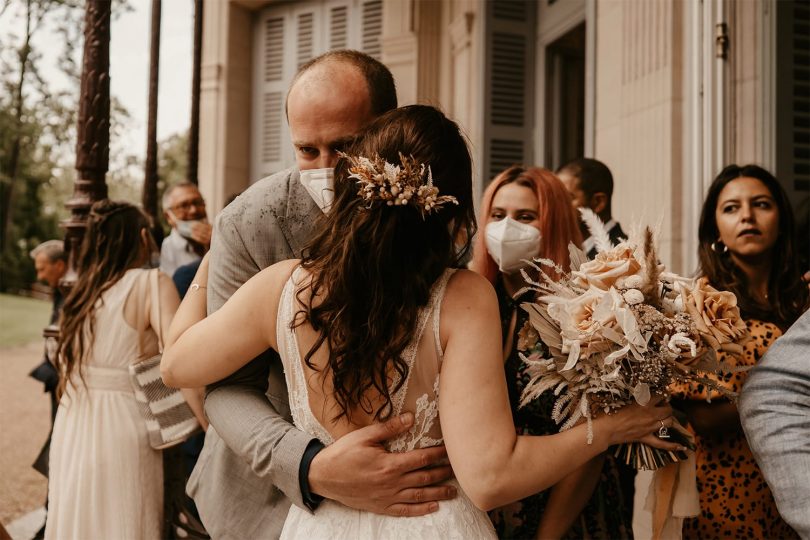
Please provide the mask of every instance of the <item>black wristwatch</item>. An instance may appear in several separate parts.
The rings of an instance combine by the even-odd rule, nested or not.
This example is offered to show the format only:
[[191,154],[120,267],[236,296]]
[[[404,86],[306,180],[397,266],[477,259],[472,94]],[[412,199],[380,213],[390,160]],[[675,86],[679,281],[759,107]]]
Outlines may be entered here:
[[313,439],[308,444],[302,457],[299,468],[299,484],[302,495],[303,502],[310,511],[315,511],[319,505],[325,498],[311,492],[308,480],[308,476],[311,463],[314,458],[325,446],[318,439]]

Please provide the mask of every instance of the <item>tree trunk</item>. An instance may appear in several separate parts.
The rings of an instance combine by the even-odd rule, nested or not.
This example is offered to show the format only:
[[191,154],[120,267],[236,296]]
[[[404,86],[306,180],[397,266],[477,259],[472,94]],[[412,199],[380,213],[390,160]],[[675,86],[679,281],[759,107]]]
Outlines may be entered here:
[[20,72],[18,83],[14,89],[14,138],[10,155],[8,170],[6,175],[8,184],[3,190],[2,205],[0,209],[0,228],[0,251],[4,251],[7,245],[13,207],[12,203],[19,165],[19,157],[21,149],[23,103],[23,91],[24,81],[31,49],[30,42],[32,34],[31,23],[31,0],[28,0],[26,8],[26,28],[24,44],[19,52],[20,64]]
[[191,105],[191,114],[188,145],[188,169],[187,176],[189,181],[198,184],[199,125],[199,117],[201,74],[201,60],[203,17],[203,0],[195,0],[194,21],[194,38],[192,84]]
[[145,166],[145,176],[142,196],[143,210],[153,218],[157,218],[157,186],[158,182],[157,165],[157,131],[158,93],[159,63],[160,35],[161,7],[161,0],[152,0],[151,17],[150,58],[148,108],[147,142]]

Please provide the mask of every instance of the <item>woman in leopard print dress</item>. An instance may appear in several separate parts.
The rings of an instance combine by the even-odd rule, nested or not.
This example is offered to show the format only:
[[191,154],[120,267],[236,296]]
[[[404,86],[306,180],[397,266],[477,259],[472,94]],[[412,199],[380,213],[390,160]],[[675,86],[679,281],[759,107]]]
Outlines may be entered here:
[[[796,244],[791,207],[778,181],[764,169],[752,165],[741,167],[732,164],[721,172],[710,187],[702,211],[699,228],[701,273],[717,288],[734,292],[752,337],[739,358],[722,352],[720,359],[731,365],[753,366],[780,335],[808,307],[808,289],[801,281],[794,248]],[[702,384],[693,383],[679,386],[675,391],[676,405],[686,412],[697,445],[696,456],[701,515],[684,521],[684,538],[795,538],[797,534],[782,520],[770,491],[743,434],[736,405]],[[734,392],[741,390],[747,375],[745,371],[719,375],[713,378],[723,387]]]

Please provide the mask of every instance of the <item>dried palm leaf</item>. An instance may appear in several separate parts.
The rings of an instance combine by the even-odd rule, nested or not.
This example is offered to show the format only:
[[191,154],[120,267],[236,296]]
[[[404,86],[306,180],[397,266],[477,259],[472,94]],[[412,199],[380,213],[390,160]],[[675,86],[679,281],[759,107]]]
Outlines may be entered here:
[[582,219],[588,228],[591,235],[594,239],[597,252],[609,251],[613,245],[608,232],[600,218],[589,208],[579,208]]

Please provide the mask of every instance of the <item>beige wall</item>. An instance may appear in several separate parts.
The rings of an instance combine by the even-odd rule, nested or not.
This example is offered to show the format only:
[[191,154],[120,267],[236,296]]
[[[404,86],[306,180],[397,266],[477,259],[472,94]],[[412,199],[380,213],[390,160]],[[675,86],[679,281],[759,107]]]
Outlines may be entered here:
[[473,159],[474,181],[474,193],[482,193],[481,169],[483,165],[484,138],[483,134],[484,120],[483,108],[484,104],[483,90],[485,45],[483,41],[485,11],[483,2],[472,0],[456,0],[445,7],[447,32],[443,36],[442,46],[447,51],[444,83],[446,87],[441,89],[442,103],[448,115],[456,121],[468,138]]
[[763,56],[760,51],[762,47],[762,14],[767,4],[773,4],[767,0],[749,0],[741,2],[733,2],[729,4],[729,37],[730,41],[729,58],[730,87],[729,92],[729,109],[731,113],[728,127],[729,131],[728,162],[737,164],[758,163],[770,168],[771,164],[766,163],[764,134],[768,132],[764,125],[766,112],[762,110],[764,98],[763,93]]
[[653,2],[642,0],[605,0],[597,4],[596,60],[595,157],[608,164],[614,175],[613,215],[627,228],[634,222],[655,224],[661,220],[659,244],[661,258],[674,270],[681,270],[680,188],[684,180],[682,171],[683,103],[680,81],[683,76],[681,57],[682,53],[683,3],[679,0],[664,0]]
[[[382,60],[391,70],[395,78],[400,104],[422,103],[437,106],[458,123],[470,142],[475,168],[480,160],[480,152],[483,146],[481,105],[482,101],[483,57],[482,29],[483,19],[483,3],[475,0],[452,0],[441,2],[433,0],[386,0],[383,8],[384,18],[382,48]],[[480,192],[480,182],[476,176],[476,192]]]
[[[693,81],[700,70],[697,55],[712,56],[694,43],[693,14],[716,5],[710,0],[696,8],[695,0],[599,0],[595,5],[594,156],[610,165],[616,179],[613,215],[627,227],[634,221],[660,224],[661,258],[676,272],[694,271],[693,248],[700,202],[710,175],[698,165],[711,153],[710,143],[700,138],[710,120],[700,114]],[[383,15],[382,58],[394,74],[401,104],[427,103],[439,106],[462,127],[469,140],[477,171],[483,152],[484,4],[481,0],[384,0]],[[213,210],[219,211],[229,195],[245,188],[249,184],[252,55],[253,15],[262,2],[244,3],[233,0],[206,2],[201,97],[200,187]],[[763,162],[767,133],[763,102],[767,66],[762,67],[762,14],[771,0],[751,0],[727,3],[731,45],[727,68],[724,161]],[[480,192],[480,178],[476,178],[476,192]]]
[[250,121],[252,54],[252,12],[247,8],[231,2],[215,1],[204,3],[204,33],[201,74],[199,183],[201,191],[213,213],[218,212],[224,205],[230,195],[238,193],[248,186],[249,179]]

